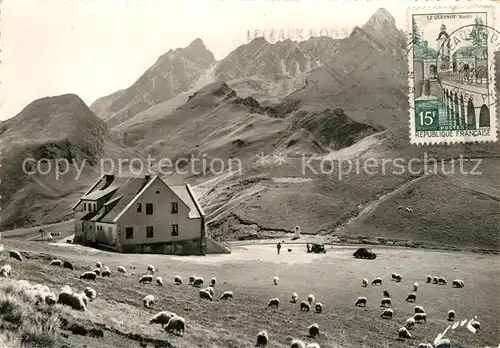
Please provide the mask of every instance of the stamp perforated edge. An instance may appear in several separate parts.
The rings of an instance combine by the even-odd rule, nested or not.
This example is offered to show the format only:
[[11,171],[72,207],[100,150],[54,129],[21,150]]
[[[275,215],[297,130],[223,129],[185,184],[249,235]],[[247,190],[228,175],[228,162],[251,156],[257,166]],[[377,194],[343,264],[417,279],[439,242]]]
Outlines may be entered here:
[[[439,137],[423,139],[415,137],[414,99],[414,95],[411,91],[414,81],[410,74],[413,69],[413,47],[411,44],[407,55],[408,68],[409,118],[409,140],[410,144],[418,146],[465,144],[494,143],[498,141],[497,131],[498,117],[496,110],[497,103],[499,102],[500,93],[497,94],[495,73],[491,77],[491,88],[496,97],[497,102],[490,105],[490,115],[494,115],[491,119],[490,127],[491,131],[490,136],[484,137]],[[495,7],[491,2],[487,2],[453,1],[455,2],[433,3],[425,3],[420,6],[411,6],[407,8],[406,17],[406,26],[409,39],[411,39],[412,27],[412,15],[425,11],[434,10],[438,13],[444,13],[453,9],[458,12],[471,12],[485,10],[491,14],[491,22],[487,25],[496,29]],[[495,56],[493,51],[488,56],[488,64],[494,72],[496,70]]]

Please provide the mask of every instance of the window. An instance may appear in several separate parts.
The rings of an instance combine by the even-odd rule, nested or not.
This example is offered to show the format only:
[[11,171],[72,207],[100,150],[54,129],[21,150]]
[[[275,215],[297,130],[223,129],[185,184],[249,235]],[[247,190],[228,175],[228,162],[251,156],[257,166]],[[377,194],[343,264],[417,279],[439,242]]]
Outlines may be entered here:
[[83,210],[86,211],[87,207],[86,203],[84,203],[83,206]]
[[146,203],[146,215],[152,215],[153,213],[153,204],[151,203]]
[[97,211],[97,204],[94,204],[94,211]]
[[153,226],[147,226],[146,229],[146,238],[153,238],[154,236],[154,230]]
[[142,212],[142,207],[141,203],[137,203],[136,206],[137,211],[138,213]]
[[172,202],[172,206],[171,211],[172,214],[177,214],[178,212],[178,203],[176,202]]
[[133,227],[127,227],[126,230],[126,239],[133,239]]
[[171,231],[172,236],[178,236],[178,226],[177,224],[173,224],[172,227],[172,233]]

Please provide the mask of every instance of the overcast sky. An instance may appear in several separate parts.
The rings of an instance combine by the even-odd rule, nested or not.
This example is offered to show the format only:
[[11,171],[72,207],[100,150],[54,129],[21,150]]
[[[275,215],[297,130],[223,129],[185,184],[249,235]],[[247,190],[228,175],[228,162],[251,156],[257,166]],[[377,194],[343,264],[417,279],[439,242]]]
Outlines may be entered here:
[[77,94],[89,105],[98,98],[129,86],[166,51],[187,45],[197,37],[201,38],[217,59],[221,59],[233,49],[247,42],[247,31],[300,28],[306,33],[311,29],[327,29],[332,37],[332,30],[337,28],[346,30],[365,23],[379,7],[384,7],[393,15],[399,28],[406,30],[406,4],[402,1],[380,1],[258,0],[181,0],[4,0],[2,4],[1,23],[2,59],[0,93],[1,100],[0,119],[6,119],[14,116],[31,101],[43,97],[71,93]]

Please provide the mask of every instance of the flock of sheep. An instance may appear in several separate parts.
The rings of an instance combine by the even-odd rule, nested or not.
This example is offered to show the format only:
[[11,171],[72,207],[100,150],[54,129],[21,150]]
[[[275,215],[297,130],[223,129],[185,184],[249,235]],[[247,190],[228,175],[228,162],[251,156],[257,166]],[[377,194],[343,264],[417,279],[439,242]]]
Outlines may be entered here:
[[[423,307],[418,304],[415,308],[415,314],[406,320],[404,326],[398,329],[398,337],[401,339],[411,339],[412,336],[409,330],[413,330],[416,323],[426,322],[427,316]],[[394,314],[392,308],[392,301],[390,295],[387,290],[384,290],[380,305],[384,309],[380,316],[382,319],[392,319]],[[427,343],[419,343],[418,348],[451,348],[451,343],[449,339],[443,339],[434,345]],[[443,277],[432,276],[428,275],[426,281],[427,284],[447,285],[447,280]],[[406,302],[416,303],[416,293],[420,285],[415,281],[412,288],[413,292],[409,293],[406,298]],[[367,298],[363,296],[357,298],[354,306],[362,307],[366,307]],[[460,279],[457,279],[452,281],[452,287],[457,288],[464,288],[464,281]],[[402,276],[396,272],[391,275],[391,280],[397,282],[402,282]],[[382,285],[382,278],[378,277],[372,280],[371,285],[376,286]],[[471,324],[473,328],[479,331],[480,327],[479,321],[473,320]],[[455,317],[455,312],[451,309],[448,313],[448,320],[453,321]],[[362,278],[362,287],[367,287],[369,283],[367,278]]]

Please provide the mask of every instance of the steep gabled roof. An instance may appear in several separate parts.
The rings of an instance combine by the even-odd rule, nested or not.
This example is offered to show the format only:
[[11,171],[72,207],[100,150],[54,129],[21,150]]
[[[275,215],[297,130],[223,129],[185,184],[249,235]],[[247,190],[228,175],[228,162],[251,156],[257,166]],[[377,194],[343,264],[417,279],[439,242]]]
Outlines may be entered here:
[[204,215],[203,211],[199,211],[198,207],[198,203],[195,198],[191,194],[190,189],[189,191],[188,185],[172,185],[174,186],[169,186],[176,195],[187,205],[190,210],[189,214],[189,218],[199,218]]

